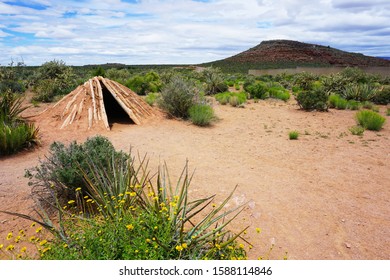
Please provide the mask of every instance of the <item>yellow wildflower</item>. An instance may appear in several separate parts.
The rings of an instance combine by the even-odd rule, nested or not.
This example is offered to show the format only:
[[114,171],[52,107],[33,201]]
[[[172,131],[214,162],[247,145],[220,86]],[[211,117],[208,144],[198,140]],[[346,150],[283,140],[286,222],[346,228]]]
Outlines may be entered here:
[[239,246],[242,250],[245,246],[243,244],[239,244]]
[[38,244],[42,246],[46,244],[47,242],[47,240],[43,240]]
[[75,203],[75,201],[73,200],[69,200],[68,203],[69,204],[71,205]]
[[89,203],[93,201],[92,199],[89,199],[85,201],[88,203]]
[[175,248],[176,250],[180,252],[181,250],[182,252],[183,248],[181,245],[177,245]]
[[6,251],[13,251],[15,249],[14,245],[11,244],[7,246]]
[[256,230],[257,233],[261,233],[261,229],[257,227]]
[[81,187],[79,187],[75,189],[76,192],[81,191]]
[[36,223],[37,222],[33,222],[30,226],[31,227],[35,227]]
[[22,252],[26,252],[27,248],[26,247],[22,247],[20,251]]
[[8,233],[8,234],[6,239],[9,240],[13,237],[13,233],[12,232]]
[[4,245],[2,244],[0,244],[0,251],[2,249]]
[[36,229],[36,233],[38,233],[42,231],[42,227],[40,227]]
[[184,248],[182,249],[186,249],[188,247],[187,244],[188,243],[183,243],[181,246]]
[[148,194],[149,197],[153,197],[155,195],[153,191],[150,191]]
[[51,247],[46,247],[48,248],[44,248],[42,251],[42,253],[44,253],[48,251],[49,250],[51,250]]
[[135,227],[131,224],[130,224],[125,227],[129,230],[133,230],[134,228]]

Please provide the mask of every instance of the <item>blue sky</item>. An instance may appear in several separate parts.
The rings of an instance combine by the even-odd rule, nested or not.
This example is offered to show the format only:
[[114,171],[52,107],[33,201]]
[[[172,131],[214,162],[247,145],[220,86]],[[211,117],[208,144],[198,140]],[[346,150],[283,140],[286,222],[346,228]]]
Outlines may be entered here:
[[78,65],[108,63],[143,64],[193,64],[207,62],[228,57],[253,47],[264,40],[279,39],[288,39],[331,46],[340,49],[375,56],[390,56],[390,0],[318,0],[249,0],[245,1],[227,0],[71,0],[52,1],[48,0],[0,0],[0,65],[6,65],[13,61],[23,61],[28,65],[40,65],[47,61],[58,59],[65,61],[69,65]]

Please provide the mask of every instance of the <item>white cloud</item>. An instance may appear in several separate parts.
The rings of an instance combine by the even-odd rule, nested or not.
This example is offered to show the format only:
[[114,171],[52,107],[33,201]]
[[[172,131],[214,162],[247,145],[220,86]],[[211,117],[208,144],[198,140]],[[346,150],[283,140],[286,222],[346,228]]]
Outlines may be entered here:
[[[3,52],[0,63],[5,64],[11,56],[22,55],[28,65],[35,64],[39,65],[50,59],[62,59],[69,64],[77,65],[95,63],[118,62],[133,64],[146,63],[150,64],[169,63],[175,64],[200,63],[224,58],[245,50],[265,40],[274,39],[289,39],[335,46],[347,50],[359,51],[371,55],[388,55],[390,32],[388,25],[390,14],[389,1],[305,0],[250,0],[246,1],[230,0],[215,0],[211,2],[162,0],[144,0],[137,3],[126,3],[119,0],[101,1],[96,0],[80,1],[75,0],[57,1],[36,0],[24,1],[29,7],[0,3],[0,42]],[[36,10],[37,5],[44,5],[45,9]]]

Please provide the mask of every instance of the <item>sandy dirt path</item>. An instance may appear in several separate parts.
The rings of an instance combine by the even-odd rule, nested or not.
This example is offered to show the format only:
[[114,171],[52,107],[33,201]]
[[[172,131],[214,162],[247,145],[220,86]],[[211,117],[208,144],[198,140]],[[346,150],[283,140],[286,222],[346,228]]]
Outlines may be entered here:
[[[160,163],[166,161],[172,176],[177,178],[188,159],[190,170],[195,170],[191,193],[195,197],[217,194],[216,201],[222,200],[238,185],[229,207],[248,201],[246,209],[234,223],[234,230],[250,225],[246,237],[255,247],[249,251],[249,259],[256,259],[260,256],[267,257],[268,248],[275,244],[268,258],[281,260],[288,251],[288,259],[390,259],[390,117],[381,132],[366,131],[363,137],[353,136],[347,129],[355,124],[354,111],[306,112],[299,110],[294,101],[286,102],[269,100],[248,104],[243,108],[215,105],[215,110],[219,120],[212,127],[200,128],[183,121],[161,118],[157,118],[142,126],[114,124],[111,132],[100,131],[99,133],[108,137],[117,149],[128,151],[130,146],[142,155],[146,153],[150,159],[150,167],[155,170]],[[24,152],[15,156],[0,159],[0,208],[27,213],[32,203],[28,197],[30,189],[24,176],[24,169],[38,164],[38,156],[44,156],[52,140],[67,142],[73,140],[83,141],[95,132],[63,132],[47,127],[42,129],[42,147],[32,152]],[[0,236],[5,236],[9,230],[15,231],[27,222],[0,214]],[[298,130],[300,134],[299,140],[288,140],[288,132],[292,130]],[[262,234],[256,234],[256,227],[261,228]],[[383,115],[386,108],[380,107]]]

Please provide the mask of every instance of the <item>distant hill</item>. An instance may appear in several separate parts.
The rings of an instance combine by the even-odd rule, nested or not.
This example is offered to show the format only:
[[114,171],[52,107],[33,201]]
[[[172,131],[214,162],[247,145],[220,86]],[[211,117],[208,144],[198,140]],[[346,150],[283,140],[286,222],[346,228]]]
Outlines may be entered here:
[[213,66],[222,68],[224,70],[240,70],[240,72],[245,72],[250,69],[285,68],[292,68],[298,66],[325,67],[336,66],[364,67],[371,66],[390,66],[390,61],[382,58],[368,56],[358,53],[353,53],[344,51],[327,46],[305,43],[289,40],[271,40],[261,42],[260,44],[248,50],[228,58],[221,60],[203,64],[203,66]]

